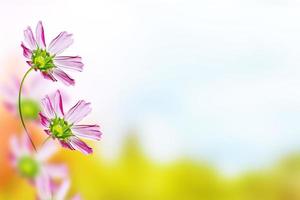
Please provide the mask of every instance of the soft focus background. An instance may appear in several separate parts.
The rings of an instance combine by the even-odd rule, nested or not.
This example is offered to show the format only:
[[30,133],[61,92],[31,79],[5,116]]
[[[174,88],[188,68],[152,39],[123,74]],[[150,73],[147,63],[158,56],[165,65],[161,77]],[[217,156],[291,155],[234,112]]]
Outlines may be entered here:
[[[23,39],[23,30],[29,25],[35,29],[37,21],[43,20],[47,44],[62,30],[74,33],[75,44],[63,54],[82,56],[85,64],[84,73],[71,73],[77,80],[76,87],[66,87],[60,83],[54,84],[48,81],[39,81],[34,84],[38,89],[37,99],[56,88],[62,88],[69,98],[68,107],[81,98],[92,102],[93,112],[85,121],[100,124],[104,133],[102,141],[89,143],[96,149],[92,156],[85,156],[80,153],[61,150],[52,162],[66,162],[70,169],[72,184],[69,195],[80,193],[84,200],[129,200],[178,199],[197,200],[201,199],[252,200],[296,200],[300,199],[300,105],[300,2],[296,0],[205,0],[201,1],[183,0],[154,0],[150,1],[126,0],[97,1],[55,0],[50,1],[38,0],[0,0],[0,76],[1,86],[8,85],[12,76],[21,77],[27,68],[20,44]],[[0,199],[34,199],[34,189],[11,169],[8,159],[8,141],[10,136],[22,130],[18,118],[1,104],[0,113]],[[44,136],[37,124],[31,123],[31,129]]]

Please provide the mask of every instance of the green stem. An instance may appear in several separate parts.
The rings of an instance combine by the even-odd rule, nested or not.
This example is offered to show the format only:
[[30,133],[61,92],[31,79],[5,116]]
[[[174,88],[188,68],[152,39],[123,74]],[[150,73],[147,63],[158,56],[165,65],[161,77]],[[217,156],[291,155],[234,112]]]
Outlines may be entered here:
[[22,124],[23,127],[33,147],[35,151],[37,151],[33,141],[26,127],[23,116],[22,112],[21,99],[23,84],[27,76],[33,69],[34,68],[30,68],[24,75],[22,80],[20,86],[18,97],[18,105],[19,113]]

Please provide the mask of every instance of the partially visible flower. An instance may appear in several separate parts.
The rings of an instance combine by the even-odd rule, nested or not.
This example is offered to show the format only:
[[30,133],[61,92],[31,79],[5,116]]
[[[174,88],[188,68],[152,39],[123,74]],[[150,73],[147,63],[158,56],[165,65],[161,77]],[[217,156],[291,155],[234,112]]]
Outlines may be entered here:
[[[23,87],[21,104],[22,110],[23,118],[27,120],[31,120],[39,122],[40,100],[44,94],[45,89],[41,87],[43,84],[43,80],[38,76],[33,76],[31,80],[24,83]],[[9,79],[9,83],[1,85],[1,94],[3,97],[3,103],[5,107],[9,111],[13,113],[14,115],[19,116],[18,109],[18,94],[20,86],[21,81],[17,76],[13,76]],[[66,92],[62,92],[64,99],[68,101],[68,96]]]
[[42,101],[42,111],[40,114],[41,123],[45,128],[45,132],[51,137],[58,140],[63,147],[68,148],[72,150],[76,150],[80,151],[85,154],[89,154],[93,152],[92,148],[89,147],[86,143],[82,141],[79,137],[95,140],[100,140],[101,134],[99,125],[78,125],[78,121],[79,122],[91,112],[90,102],[89,104],[83,100],[81,100],[66,113],[64,113],[63,104],[61,94],[58,89],[53,97],[46,96]]
[[[54,183],[56,182],[51,182],[50,188],[52,195],[52,200],[66,200],[66,197],[68,192],[70,188],[70,180],[67,178],[66,177],[60,184]],[[81,198],[79,194],[77,194],[72,197],[70,200],[81,200]],[[40,200],[42,200],[41,198]]]
[[[17,115],[18,115],[18,95],[20,84],[21,81],[16,77],[11,78],[11,83],[2,87],[2,94],[4,97],[3,102],[5,107],[10,111]],[[36,99],[32,98],[28,91],[27,85],[25,85],[23,91],[23,98],[21,102],[22,111],[24,119],[34,120],[38,119],[38,114],[40,111],[40,107],[39,103]],[[35,85],[37,84],[30,84],[31,91],[36,89]]]
[[22,41],[21,46],[23,49],[23,55],[28,59],[27,63],[33,68],[40,71],[45,78],[54,81],[60,80],[67,85],[75,85],[75,80],[71,78],[68,74],[63,71],[63,69],[68,69],[78,71],[82,71],[83,67],[83,63],[81,61],[81,57],[77,56],[58,56],[73,43],[72,35],[66,32],[62,32],[56,37],[51,41],[47,48],[46,45],[44,33],[44,29],[41,21],[39,21],[36,28],[35,38],[30,26],[24,32],[26,46]]
[[57,147],[49,142],[47,143],[36,153],[32,150],[28,139],[25,134],[19,139],[15,136],[12,137],[11,142],[11,162],[13,166],[21,176],[25,178],[36,187],[38,195],[40,199],[51,199],[52,197],[50,188],[51,180],[60,179],[64,179],[67,175],[67,168],[63,165],[48,164],[47,161],[57,150]]

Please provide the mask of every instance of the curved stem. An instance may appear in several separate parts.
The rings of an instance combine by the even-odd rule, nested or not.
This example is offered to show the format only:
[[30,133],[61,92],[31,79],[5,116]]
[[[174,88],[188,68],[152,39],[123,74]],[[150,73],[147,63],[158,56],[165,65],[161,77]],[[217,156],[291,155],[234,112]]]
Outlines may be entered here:
[[24,75],[21,82],[18,96],[18,105],[19,113],[22,124],[23,127],[35,151],[37,151],[32,139],[26,127],[23,116],[22,112],[21,99],[23,84],[27,76],[32,70],[34,68],[30,68]]

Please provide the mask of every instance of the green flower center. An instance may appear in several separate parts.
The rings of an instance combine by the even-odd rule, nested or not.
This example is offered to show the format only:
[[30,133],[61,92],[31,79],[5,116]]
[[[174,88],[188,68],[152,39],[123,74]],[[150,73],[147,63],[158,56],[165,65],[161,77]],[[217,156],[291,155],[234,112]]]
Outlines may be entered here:
[[38,103],[34,100],[30,99],[23,99],[21,102],[22,113],[24,118],[27,119],[29,119],[34,120],[38,118],[38,115],[40,111],[40,107]]
[[47,72],[48,71],[54,67],[56,67],[55,66],[53,62],[53,56],[52,56],[45,50],[38,48],[32,52],[32,59],[33,67],[36,69],[38,69],[43,72]]
[[71,125],[70,125],[62,118],[57,117],[53,119],[52,118],[50,125],[50,130],[53,136],[59,139],[63,140],[73,135],[71,129],[70,130]]
[[20,158],[18,162],[17,167],[21,175],[27,178],[35,178],[39,171],[39,165],[37,161],[31,157],[29,156],[25,156],[21,158]]

